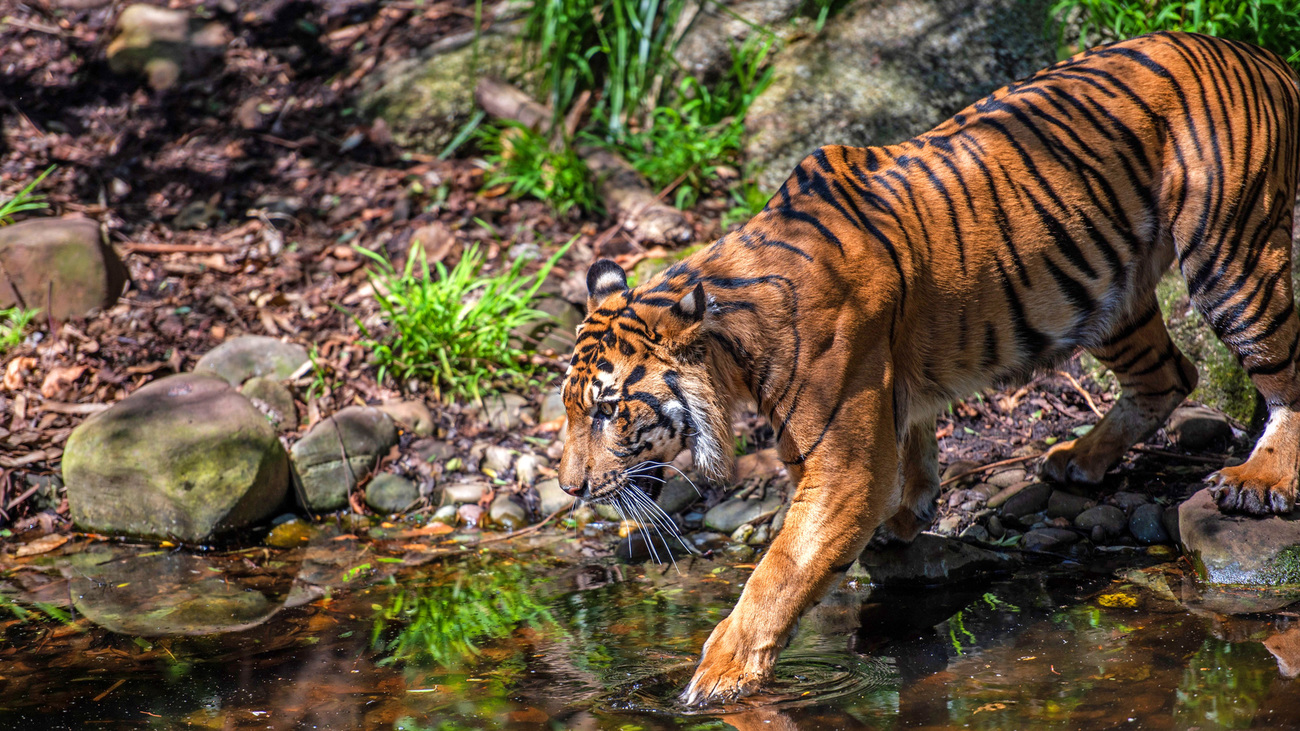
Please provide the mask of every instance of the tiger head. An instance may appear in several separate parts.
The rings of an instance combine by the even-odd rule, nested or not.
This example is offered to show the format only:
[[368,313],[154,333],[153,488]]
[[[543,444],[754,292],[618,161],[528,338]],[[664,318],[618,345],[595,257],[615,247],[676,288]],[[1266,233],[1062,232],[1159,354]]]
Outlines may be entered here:
[[639,496],[624,492],[635,488],[654,500],[663,484],[664,470],[684,449],[691,448],[696,468],[707,479],[722,480],[729,476],[732,464],[730,412],[710,371],[706,332],[710,323],[709,302],[702,283],[694,282],[676,289],[669,283],[682,277],[655,280],[629,290],[625,271],[611,260],[597,260],[588,271],[588,315],[578,330],[574,353],[563,390],[569,430],[560,465],[560,484],[567,493],[596,503],[635,503]]

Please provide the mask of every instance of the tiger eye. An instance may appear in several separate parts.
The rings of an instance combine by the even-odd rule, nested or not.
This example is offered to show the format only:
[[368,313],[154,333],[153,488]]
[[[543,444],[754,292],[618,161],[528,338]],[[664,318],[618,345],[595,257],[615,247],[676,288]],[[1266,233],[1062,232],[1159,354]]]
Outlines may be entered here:
[[616,411],[615,405],[611,402],[603,402],[598,405],[598,408],[600,414],[608,418],[613,417]]

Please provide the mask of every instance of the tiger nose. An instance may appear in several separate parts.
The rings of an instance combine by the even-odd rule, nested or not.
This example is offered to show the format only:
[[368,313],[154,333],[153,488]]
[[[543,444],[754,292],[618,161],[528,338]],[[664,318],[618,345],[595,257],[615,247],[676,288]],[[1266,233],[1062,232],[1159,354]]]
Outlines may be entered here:
[[561,485],[562,489],[568,494],[580,498],[585,498],[589,491],[589,479],[584,479],[581,485]]

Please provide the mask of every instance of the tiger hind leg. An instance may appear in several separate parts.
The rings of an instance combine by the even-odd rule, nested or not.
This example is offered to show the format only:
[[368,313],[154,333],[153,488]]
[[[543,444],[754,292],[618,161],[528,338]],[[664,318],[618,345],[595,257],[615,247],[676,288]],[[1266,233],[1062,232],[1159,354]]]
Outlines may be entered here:
[[[1290,258],[1292,217],[1289,204],[1260,252],[1252,252],[1258,257],[1252,268],[1246,256],[1224,266],[1224,272],[1202,284],[1189,275],[1189,288],[1193,302],[1223,342],[1235,353],[1269,408],[1269,416],[1264,430],[1246,463],[1223,468],[1209,478],[1221,509],[1259,515],[1290,512],[1295,506],[1300,470],[1300,374],[1297,370],[1297,349],[1300,345],[1300,327],[1292,297]],[[1190,256],[1182,268],[1189,272]],[[1240,267],[1251,267],[1244,271],[1233,271]]]
[[903,439],[900,464],[902,487],[901,501],[898,510],[877,529],[871,541],[872,547],[882,547],[890,544],[909,543],[933,522],[936,509],[935,501],[940,492],[938,465],[938,446],[935,434],[935,419],[930,418],[911,425]]
[[1123,324],[1104,341],[1088,351],[1116,375],[1122,389],[1122,396],[1093,429],[1077,440],[1061,443],[1049,450],[1042,466],[1042,473],[1053,481],[1098,484],[1109,469],[1117,463],[1132,445],[1150,436],[1197,385],[1197,371],[1171,341],[1153,293],[1137,315]]

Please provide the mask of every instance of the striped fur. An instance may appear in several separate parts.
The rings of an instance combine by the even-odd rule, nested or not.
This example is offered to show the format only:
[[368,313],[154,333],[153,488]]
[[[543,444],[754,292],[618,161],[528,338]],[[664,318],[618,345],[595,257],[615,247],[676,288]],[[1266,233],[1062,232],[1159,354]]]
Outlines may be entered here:
[[1124,395],[1091,432],[1050,452],[1041,468],[1050,478],[1095,484],[1133,443],[1150,435],[1196,384],[1196,370],[1172,344],[1153,294],[1160,274],[1176,261],[1188,284],[1193,304],[1240,360],[1271,408],[1269,426],[1247,462],[1217,473],[1217,495],[1223,508],[1257,514],[1292,510],[1300,466],[1300,381],[1295,370],[1300,331],[1292,299],[1290,268],[1292,212],[1300,156],[1297,76],[1279,58],[1254,46],[1190,34],[1155,34],[1086,52],[994,93],[922,136],[883,148],[822,147],[804,160],[761,213],[740,229],[633,290],[612,262],[592,267],[590,315],[582,327],[565,391],[570,427],[560,475],[566,490],[599,500],[642,485],[639,465],[664,463],[689,446],[704,472],[717,479],[728,471],[732,406],[751,399],[772,422],[779,450],[798,486],[784,526],[731,613],[712,634],[684,699],[691,702],[746,693],[765,678],[797,619],[876,532],[908,540],[929,524],[937,491],[934,417],[950,400],[994,384],[1016,382],[1085,348],[1117,374]]

